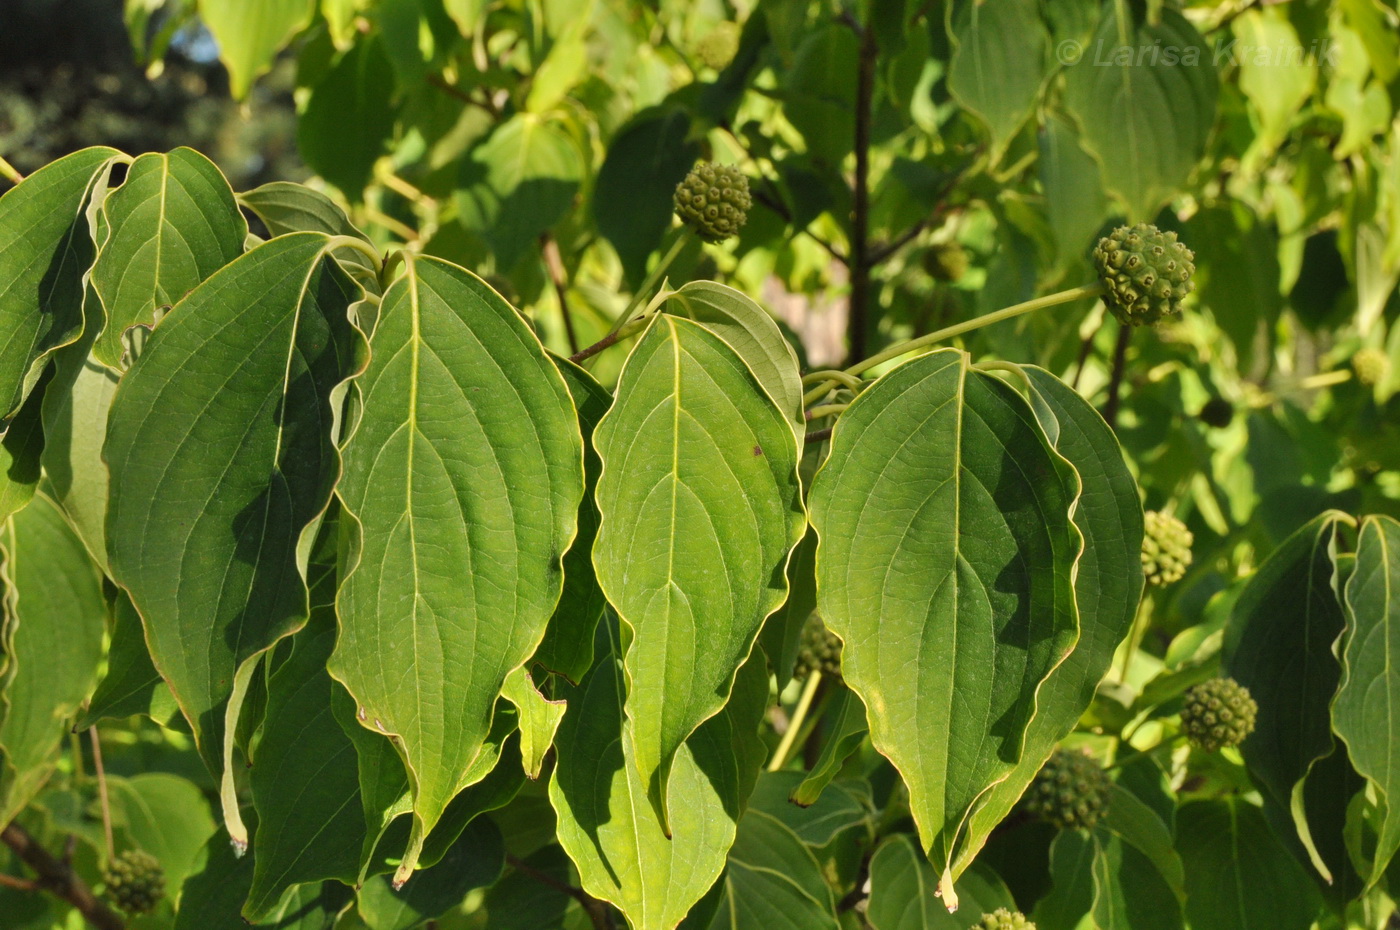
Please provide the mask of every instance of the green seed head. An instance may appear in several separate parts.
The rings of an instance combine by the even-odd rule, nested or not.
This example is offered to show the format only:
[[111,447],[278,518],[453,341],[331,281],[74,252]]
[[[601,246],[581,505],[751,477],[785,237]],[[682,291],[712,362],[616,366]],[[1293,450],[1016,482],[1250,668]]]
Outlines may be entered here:
[[702,64],[717,71],[721,71],[729,65],[736,55],[740,44],[741,30],[737,23],[726,21],[720,23],[708,34],[697,43],[695,52]]
[[1357,381],[1362,385],[1370,387],[1380,383],[1387,375],[1389,371],[1389,358],[1383,350],[1375,348],[1363,348],[1355,353],[1352,357],[1351,362]]
[[840,639],[826,627],[819,616],[813,613],[808,619],[803,629],[794,674],[794,678],[805,678],[815,670],[823,675],[839,679],[841,672],[840,658],[842,643]]
[[748,180],[737,167],[701,161],[676,188],[674,196],[675,212],[685,224],[691,227],[703,241],[717,243],[737,234],[747,220],[747,212],[752,206]]
[[1012,911],[1005,908],[1000,908],[993,912],[984,914],[980,921],[974,926],[973,930],[1036,930],[1035,924],[1021,913]]
[[154,909],[164,894],[164,876],[159,860],[142,850],[126,850],[108,864],[103,874],[106,895],[114,906],[128,914],[134,915],[146,913]]
[[1025,806],[1033,815],[1062,829],[1092,828],[1106,811],[1111,783],[1106,773],[1094,759],[1082,752],[1058,748],[1034,779],[1024,798]]
[[1163,232],[1151,225],[1140,224],[1132,227],[1120,227],[1099,241],[1093,253],[1093,260],[1100,279],[1108,289],[1104,300],[1115,317],[1124,324],[1141,325],[1155,323],[1167,315],[1179,313],[1182,300],[1193,290],[1194,253],[1178,240],[1174,232]]
[[1144,534],[1141,553],[1142,566],[1148,585],[1163,586],[1171,584],[1183,577],[1192,560],[1191,548],[1194,540],[1193,535],[1182,522],[1174,517],[1154,511],[1147,511],[1144,515]]
[[1181,717],[1182,728],[1191,744],[1207,752],[1214,752],[1226,746],[1238,746],[1254,729],[1258,706],[1246,688],[1231,678],[1216,678],[1194,686],[1186,692]]

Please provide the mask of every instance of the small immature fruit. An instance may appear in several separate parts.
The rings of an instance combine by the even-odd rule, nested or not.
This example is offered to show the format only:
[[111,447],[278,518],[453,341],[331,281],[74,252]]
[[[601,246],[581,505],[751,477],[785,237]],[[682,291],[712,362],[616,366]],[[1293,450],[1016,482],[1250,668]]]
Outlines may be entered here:
[[1239,745],[1254,729],[1258,706],[1246,688],[1231,678],[1215,678],[1194,686],[1186,692],[1181,717],[1182,727],[1191,745],[1208,752],[1214,752],[1224,747]]
[[1234,407],[1230,402],[1219,396],[1214,396],[1207,401],[1198,412],[1198,418],[1207,425],[1216,428],[1225,428],[1232,422],[1234,414]]
[[1193,535],[1181,521],[1172,516],[1154,511],[1147,511],[1144,515],[1144,534],[1141,552],[1142,565],[1148,585],[1165,586],[1180,580],[1192,561],[1191,549],[1194,539]]
[[840,657],[842,645],[841,640],[826,627],[819,616],[814,613],[808,618],[803,628],[795,670],[794,677],[799,679],[806,678],[811,672],[816,671],[827,677],[839,678],[841,674]]
[[739,25],[733,22],[726,21],[720,23],[708,34],[697,43],[695,51],[702,64],[717,71],[721,71],[729,65],[737,54],[740,42],[741,32]]
[[1014,912],[1004,908],[1000,908],[993,912],[984,914],[980,921],[974,925],[973,930],[1036,930],[1036,925],[1020,912]]
[[1193,290],[1194,253],[1178,240],[1174,232],[1163,232],[1153,225],[1139,224],[1131,227],[1120,227],[1099,241],[1093,253],[1093,262],[1101,280],[1107,288],[1105,302],[1115,317],[1124,324],[1141,325],[1154,323],[1168,315],[1179,312],[1181,301]]
[[1358,350],[1352,357],[1351,362],[1357,381],[1361,384],[1370,387],[1375,385],[1384,380],[1389,371],[1389,358],[1383,350],[1371,347]]
[[155,857],[141,850],[127,850],[110,861],[103,874],[103,881],[106,887],[106,895],[115,906],[127,914],[142,914],[153,910],[163,896],[165,881],[160,863]]
[[949,283],[956,282],[964,276],[970,264],[968,253],[960,243],[953,242],[935,245],[929,248],[924,254],[923,262],[925,270],[936,280]]
[[1033,815],[1062,829],[1092,828],[1106,811],[1111,783],[1107,774],[1093,758],[1080,751],[1057,749],[1034,779],[1025,796],[1025,805]]
[[677,187],[674,196],[675,212],[685,224],[691,227],[702,240],[715,243],[736,235],[745,223],[752,204],[747,177],[736,167],[701,161]]

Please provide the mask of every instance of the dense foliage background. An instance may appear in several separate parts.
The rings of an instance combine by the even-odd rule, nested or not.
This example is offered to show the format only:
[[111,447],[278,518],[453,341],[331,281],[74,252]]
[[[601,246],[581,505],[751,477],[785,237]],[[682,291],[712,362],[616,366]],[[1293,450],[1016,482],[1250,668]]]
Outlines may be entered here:
[[[1112,766],[1117,819],[1095,830],[1058,830],[1020,808],[982,827],[986,845],[959,885],[964,908],[944,914],[899,774],[866,740],[861,701],[834,676],[787,681],[806,613],[799,546],[790,601],[762,636],[775,676],[757,744],[728,710],[738,783],[755,783],[722,879],[686,919],[685,927],[965,927],[1002,904],[1029,913],[1040,928],[1387,927],[1393,916],[1394,790],[1400,790],[1400,734],[1387,724],[1395,681],[1383,667],[1396,598],[1367,587],[1369,636],[1338,642],[1354,562],[1382,581],[1400,578],[1394,552],[1367,564],[1366,533],[1379,548],[1400,516],[1400,14],[1393,0],[1191,3],[1108,0],[637,2],[606,0],[19,0],[0,7],[0,149],[12,181],[89,144],[132,154],[191,145],[218,164],[257,240],[312,226],[476,272],[523,314],[548,349],[566,357],[602,339],[633,298],[650,301],[662,257],[671,288],[702,278],[725,282],[770,311],[807,372],[844,366],[898,343],[1094,279],[1089,254],[1099,237],[1125,221],[1175,231],[1195,252],[1197,288],[1180,317],[1151,328],[1121,327],[1093,296],[968,332],[951,341],[975,359],[1038,365],[1068,384],[1112,425],[1146,509],[1175,515],[1194,537],[1185,577],[1150,589],[1068,745]],[[0,814],[98,888],[113,849],[145,848],[162,862],[165,899],[130,927],[240,927],[256,855],[235,860],[222,821],[241,806],[251,829],[265,812],[256,775],[219,781],[221,751],[200,746],[159,678],[130,694],[120,688],[150,669],[136,616],[93,534],[114,525],[78,507],[84,481],[57,445],[37,387],[4,440],[10,479],[23,486],[24,437],[49,432],[38,495],[27,508],[5,497],[7,626]],[[392,891],[395,852],[349,869],[365,883],[257,881],[259,927],[602,927],[625,918],[596,900],[603,871],[559,844],[547,776],[509,781],[431,855],[439,864]],[[672,191],[699,158],[740,167],[754,201],[738,238],[703,247],[673,221]],[[327,631],[312,624],[251,680],[236,742],[243,753],[290,736],[264,723],[289,718],[287,682],[326,679]],[[1184,691],[1223,669],[1259,699],[1259,729],[1243,749],[1206,753],[1176,741]],[[38,532],[47,548],[44,609],[88,630],[87,646],[23,663],[20,539]],[[25,885],[36,873],[11,842],[1,853],[0,928],[77,927],[73,901]],[[625,343],[587,360],[601,386],[616,386],[630,347]],[[312,778],[367,785],[368,749]],[[676,891],[680,914],[622,906],[635,927],[673,926],[693,903]],[[801,466],[806,481],[826,448],[831,416],[817,415]],[[135,348],[111,337],[93,356],[120,371]],[[786,800],[810,775],[826,787],[810,808]],[[1347,693],[1343,673],[1374,675],[1375,690]],[[259,184],[305,180],[319,198]],[[735,691],[764,689],[749,665]],[[562,677],[552,698],[575,697]]]

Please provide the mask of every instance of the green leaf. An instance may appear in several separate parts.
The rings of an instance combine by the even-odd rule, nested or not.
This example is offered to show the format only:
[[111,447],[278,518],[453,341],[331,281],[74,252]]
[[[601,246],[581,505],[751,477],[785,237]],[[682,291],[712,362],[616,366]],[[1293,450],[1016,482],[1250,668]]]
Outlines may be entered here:
[[535,686],[529,672],[519,666],[507,676],[501,695],[517,708],[523,767],[527,777],[533,780],[539,777],[545,756],[551,747],[557,730],[565,711],[565,702],[548,700]]
[[852,149],[855,130],[856,76],[859,60],[859,45],[852,30],[843,24],[832,23],[815,29],[804,29],[804,38],[796,50],[791,67],[784,72],[782,89],[785,93],[783,113],[803,137],[807,151],[815,159],[833,168],[839,168],[844,158]]
[[870,863],[870,894],[866,917],[874,930],[960,930],[977,925],[982,915],[1003,907],[1016,910],[1015,903],[1006,888],[994,874],[977,868],[970,869],[954,884],[960,904],[958,911],[950,914],[937,894],[939,877],[907,834],[894,834],[882,842]]
[[1109,849],[1109,840],[1121,840],[1138,851],[1160,877],[1161,881],[1177,899],[1177,910],[1184,895],[1184,870],[1180,857],[1173,848],[1170,828],[1155,811],[1131,792],[1119,785],[1114,785],[1110,793],[1106,812],[1097,829],[1101,836],[1103,847],[1116,862],[1122,858],[1117,851]]
[[800,648],[802,631],[807,620],[815,610],[817,597],[815,573],[816,535],[809,527],[793,551],[786,570],[790,593],[782,606],[767,619],[760,634],[760,642],[767,656],[780,690],[791,680]]
[[1248,365],[1261,334],[1268,340],[1283,308],[1280,286],[1279,246],[1278,237],[1272,226],[1245,204],[1237,202],[1200,210],[1191,220],[1184,235],[1202,258],[1195,278],[1200,304],[1209,309],[1220,327],[1232,340],[1243,365]]
[[98,573],[82,545],[51,502],[40,496],[0,527],[0,549],[3,553],[4,617],[0,654],[5,658],[0,693],[0,822],[7,823],[33,799],[54,768],[54,755],[63,742],[66,726],[94,686],[101,657],[106,612]]
[[[352,223],[338,204],[325,194],[301,184],[280,181],[267,183],[236,196],[238,204],[259,218],[272,237],[292,232],[322,232],[330,235],[355,238],[369,244],[369,238]],[[334,255],[366,291],[377,294],[381,290],[373,260],[361,250],[346,247],[335,250]]]
[[235,99],[242,100],[247,97],[253,81],[270,67],[276,54],[311,21],[315,5],[313,0],[201,0],[199,7],[200,17],[218,43],[221,59],[229,71],[230,91]]
[[573,138],[563,128],[532,113],[519,113],[502,124],[462,162],[457,201],[463,223],[483,234],[495,252],[498,270],[504,272],[514,267],[524,253],[533,247],[539,235],[558,223],[569,211],[583,175],[584,161]]
[[1259,809],[1239,799],[1188,802],[1179,808],[1177,818],[1177,846],[1185,865],[1187,900],[1186,914],[1192,930],[1304,930],[1311,926],[1319,904],[1313,884],[1293,858],[1281,847],[1269,829]]
[[737,354],[723,340],[695,323],[661,314],[652,322],[626,361],[613,406],[599,424],[593,440],[604,465],[596,493],[601,522],[593,553],[600,585],[623,622],[629,734],[638,770],[658,811],[665,817],[667,784],[673,756],[698,726],[724,706],[736,671],[749,655],[764,620],[787,596],[785,569],[789,553],[804,531],[797,466],[799,445],[790,422],[767,396]]
[[613,244],[630,280],[638,283],[645,274],[647,259],[672,224],[674,191],[701,154],[700,144],[690,139],[691,120],[686,111],[678,106],[645,110],[615,133],[598,175],[592,199],[592,213],[599,232]]
[[374,163],[384,150],[393,130],[394,114],[391,101],[394,84],[394,73],[379,35],[360,38],[330,69],[312,89],[298,124],[298,151],[309,166],[353,200],[359,201],[372,176]]
[[376,876],[361,886],[358,896],[358,912],[370,930],[410,930],[438,917],[459,904],[472,889],[492,885],[500,875],[504,864],[505,846],[501,831],[487,817],[474,820],[436,866],[418,872],[400,889],[396,890],[387,876]]
[[1125,20],[1107,10],[1083,58],[1068,68],[1065,102],[1082,128],[1084,145],[1102,162],[1104,185],[1123,200],[1131,220],[1150,220],[1160,205],[1184,184],[1204,150],[1215,116],[1218,83],[1211,49],[1192,25],[1177,11],[1163,8],[1158,23],[1137,19],[1124,3],[1112,7],[1128,14]]
[[671,930],[718,879],[764,751],[756,732],[767,698],[766,674],[761,659],[747,662],[736,680],[733,694],[724,711],[705,722],[677,752],[671,780],[672,813],[668,838],[651,804],[636,765],[623,714],[623,671],[614,654],[605,655],[579,686],[562,689],[569,706],[556,740],[556,769],[549,788],[550,801],[558,815],[558,839],[578,867],[582,887],[596,898],[611,902],[624,912],[633,930]]
[[101,208],[105,233],[92,268],[92,284],[108,315],[105,328],[91,349],[93,356],[107,367],[122,368],[123,334],[133,326],[154,327],[157,310],[174,304],[214,272],[241,254],[248,229],[226,179],[215,165],[196,151],[181,146],[166,154],[145,153],[130,165],[124,183],[107,197]]
[[1346,515],[1331,511],[1314,518],[1271,552],[1242,589],[1231,611],[1224,648],[1224,672],[1249,689],[1259,708],[1254,731],[1240,747],[1251,774],[1276,804],[1290,813],[1301,841],[1312,854],[1321,874],[1330,881],[1331,875],[1316,854],[1302,802],[1302,783],[1316,762],[1332,753],[1334,745],[1329,708],[1337,689],[1342,670],[1332,650],[1346,623],[1334,586],[1337,535]]
[[174,900],[195,865],[199,853],[216,830],[216,824],[204,793],[188,779],[161,772],[146,772],[127,779],[107,775],[114,830],[126,839],[130,846],[147,852],[159,859],[166,883],[166,896]]
[[828,734],[818,759],[801,783],[794,788],[790,796],[793,803],[802,806],[815,805],[847,758],[859,748],[868,732],[864,704],[848,689],[842,688],[833,701],[833,705],[826,712]]
[[693,281],[684,285],[669,297],[665,310],[671,314],[697,322],[726,342],[743,360],[770,398],[792,421],[799,439],[805,434],[805,420],[802,408],[803,391],[796,352],[784,336],[771,315],[745,294],[729,286],[710,281]]
[[828,845],[840,832],[868,821],[871,813],[858,791],[839,783],[824,793],[815,803],[804,807],[792,802],[789,797],[803,779],[802,772],[790,771],[764,772],[759,778],[749,802],[749,808],[761,811],[781,822],[808,846],[821,847]]
[[949,897],[958,871],[953,858],[959,840],[976,850],[993,824],[969,828],[966,821],[987,788],[1016,771],[1041,684],[1079,636],[1072,571],[1083,541],[1068,517],[1078,492],[1073,474],[1050,446],[1027,402],[999,380],[971,369],[965,353],[946,348],[908,362],[883,376],[856,399],[837,421],[829,457],[816,478],[809,499],[813,525],[820,537],[817,561],[819,613],[843,642],[842,674],[867,707],[873,745],[893,762],[909,787],[911,812]]
[[740,823],[734,845],[729,854],[723,881],[724,897],[710,930],[744,930],[761,927],[777,930],[836,930],[840,925],[837,919],[833,894],[814,855],[792,831],[776,818],[760,810],[750,809]]
[[[219,829],[204,846],[204,867],[185,881],[181,895],[181,905],[175,919],[174,930],[248,930],[249,922],[239,913],[252,884],[256,853],[239,857],[228,834]],[[330,930],[338,914],[350,900],[353,891],[336,881],[320,884],[300,885],[289,891],[267,919],[252,926],[279,930]]]
[[1058,454],[1068,460],[1078,474],[1080,489],[1072,520],[1083,537],[1084,547],[1074,574],[1074,591],[1079,617],[1080,637],[1070,655],[1051,672],[1036,696],[1037,713],[1027,729],[1022,759],[1014,771],[987,792],[970,822],[971,836],[958,861],[964,865],[981,846],[971,838],[984,837],[1009,812],[1049,756],[1089,706],[1112,661],[1117,644],[1129,633],[1144,588],[1140,554],[1143,531],[1142,513],[1136,485],[1114,433],[1091,405],[1056,377],[1037,367],[1022,366],[1031,388],[1035,409]]
[[[359,784],[356,747],[337,721],[332,694],[341,687],[327,674],[326,665],[336,640],[335,571],[317,559],[311,567],[311,610],[308,625],[291,638],[291,653],[269,677],[267,706],[250,782],[259,824],[253,842],[256,854],[253,882],[242,913],[256,923],[274,912],[285,891],[296,884],[333,879],[352,885],[359,876],[366,829]],[[334,559],[333,536],[327,555]]]
[[1037,902],[1033,916],[1037,930],[1099,930],[1090,919],[1086,927],[1084,919],[1093,908],[1095,899],[1094,870],[1097,844],[1091,834],[1076,830],[1058,832],[1050,846],[1050,873],[1052,881],[1051,890]]
[[353,535],[339,594],[340,637],[330,669],[357,700],[362,725],[393,737],[413,784],[414,832],[397,880],[411,874],[421,843],[465,781],[491,730],[494,705],[509,672],[524,663],[538,646],[561,593],[560,561],[573,539],[584,485],[582,440],[568,388],[538,340],[514,309],[479,278],[450,263],[427,257],[407,261],[406,273],[385,292],[371,346],[373,361],[356,384],[360,419],[345,449],[345,472],[338,491]]
[[961,0],[954,10],[952,36],[955,48],[948,66],[947,88],[962,106],[976,113],[991,131],[991,161],[995,163],[1026,118],[1037,99],[1046,76],[1049,37],[1036,0],[1000,0],[991,4],[975,0]]
[[1167,884],[1147,856],[1117,836],[1098,831],[1093,836],[1094,853],[1093,867],[1094,897],[1091,911],[1094,926],[1105,929],[1127,927],[1137,930],[1183,930],[1182,899]]
[[1344,589],[1348,627],[1341,645],[1342,678],[1331,707],[1333,728],[1346,743],[1354,768],[1374,784],[1384,810],[1377,828],[1378,837],[1368,887],[1380,878],[1400,844],[1400,634],[1400,521],[1379,514],[1363,520],[1357,548],[1355,568]]
[[1099,164],[1081,147],[1079,133],[1069,120],[1058,114],[1046,117],[1044,130],[1040,137],[1038,168],[1045,195],[1045,208],[1055,241],[1058,260],[1061,264],[1075,261],[1082,257],[1109,210],[1110,204],[1105,194]]
[[167,313],[120,384],[110,412],[105,453],[112,479],[107,528],[109,563],[114,580],[127,589],[142,616],[155,665],[175,693],[205,761],[215,773],[222,768],[225,708],[234,692],[234,674],[246,675],[256,657],[306,622],[309,607],[304,575],[311,532],[328,503],[339,468],[336,449],[339,385],[356,371],[362,343],[344,316],[355,295],[349,280],[327,256],[327,236],[300,232],[267,242],[216,273]]
[[14,415],[39,379],[50,353],[77,339],[83,328],[84,277],[93,261],[94,247],[84,207],[95,184],[101,184],[111,163],[122,156],[111,148],[91,147],[61,158],[38,170],[0,197],[0,310],[0,419]]
[[48,385],[54,383],[51,376],[47,381],[42,378],[14,416],[8,423],[0,440],[0,522],[24,508],[32,499],[42,476],[41,460],[46,441],[42,417],[42,410],[48,396]]
[[113,619],[106,671],[75,727],[76,730],[85,730],[105,718],[122,718],[144,713],[163,725],[179,712],[172,695],[153,665],[146,643],[140,616],[126,592],[120,590],[111,609]]
[[596,425],[609,408],[613,397],[585,369],[565,359],[554,358],[576,407],[584,445],[585,491],[578,515],[578,533],[563,561],[564,585],[558,606],[550,620],[544,638],[531,660],[531,665],[538,665],[575,683],[581,680],[593,663],[593,647],[597,625],[606,605],[592,562],[592,549],[599,521],[594,492],[602,464],[592,444],[592,435]]

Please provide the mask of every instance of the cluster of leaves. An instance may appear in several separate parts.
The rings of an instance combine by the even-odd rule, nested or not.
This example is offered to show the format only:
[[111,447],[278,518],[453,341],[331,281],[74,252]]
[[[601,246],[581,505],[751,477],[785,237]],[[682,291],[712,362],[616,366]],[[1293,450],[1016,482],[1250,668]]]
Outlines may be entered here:
[[[1133,928],[1382,927],[1393,912],[1391,866],[1399,841],[1390,644],[1400,611],[1396,394],[1400,261],[1400,130],[1393,8],[1365,0],[1223,10],[1097,2],[640,4],[431,0],[128,2],[135,45],[149,57],[197,12],[241,96],[296,38],[302,156],[341,197],[283,182],[235,193],[217,167],[189,148],[137,156],[90,147],[37,171],[0,199],[0,392],[10,424],[0,447],[5,601],[0,720],[0,820],[56,849],[76,836],[71,862],[92,883],[135,848],[160,860],[162,900],[132,927],[439,928],[663,928],[1012,926]],[[1089,278],[1090,247],[1118,220],[1156,220],[1195,249],[1199,286],[1186,317],[1140,333],[1112,324],[1094,285],[1036,301],[1071,311],[961,321]],[[676,186],[701,155],[739,165],[754,194],[738,237],[704,249],[672,216]],[[1180,746],[1188,689],[1224,673],[1252,691],[1256,727],[1239,748]],[[1049,758],[1097,776],[1076,817],[1032,816],[1020,798]],[[792,316],[802,340],[750,296],[814,306],[848,292],[845,346],[820,340],[821,313]],[[60,903],[0,884],[0,912],[37,929],[67,920]],[[839,678],[827,653],[791,681],[805,629],[822,624],[841,641]],[[1166,547],[1142,549],[1143,504],[1186,521]],[[101,728],[105,762],[62,739],[67,723]],[[961,335],[962,342],[890,365],[910,349]],[[1147,598],[1142,567],[1172,557]]]

